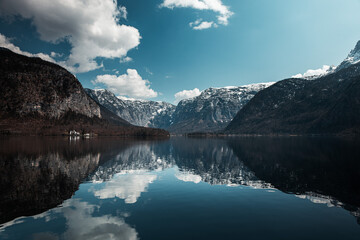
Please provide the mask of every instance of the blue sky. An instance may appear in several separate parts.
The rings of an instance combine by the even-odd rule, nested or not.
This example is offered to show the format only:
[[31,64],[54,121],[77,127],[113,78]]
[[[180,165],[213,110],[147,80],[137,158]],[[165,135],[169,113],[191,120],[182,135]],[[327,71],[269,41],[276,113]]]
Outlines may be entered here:
[[75,74],[84,86],[90,88],[108,88],[118,95],[155,100],[175,101],[175,94],[184,90],[193,90],[176,95],[180,98],[192,96],[200,91],[210,87],[237,86],[253,83],[276,81],[326,65],[337,65],[342,61],[360,38],[360,0],[300,0],[134,0],[60,0],[0,0],[0,45],[15,49],[28,55],[39,54],[42,58],[57,62]]

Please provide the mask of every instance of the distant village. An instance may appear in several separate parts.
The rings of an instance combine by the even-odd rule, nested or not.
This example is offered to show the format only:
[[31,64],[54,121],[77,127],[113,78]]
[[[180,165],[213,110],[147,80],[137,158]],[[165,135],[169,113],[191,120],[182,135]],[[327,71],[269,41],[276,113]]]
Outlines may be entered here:
[[69,132],[69,136],[72,137],[78,137],[89,138],[94,136],[94,134],[92,133],[85,133],[81,134],[81,133],[75,130],[70,130]]

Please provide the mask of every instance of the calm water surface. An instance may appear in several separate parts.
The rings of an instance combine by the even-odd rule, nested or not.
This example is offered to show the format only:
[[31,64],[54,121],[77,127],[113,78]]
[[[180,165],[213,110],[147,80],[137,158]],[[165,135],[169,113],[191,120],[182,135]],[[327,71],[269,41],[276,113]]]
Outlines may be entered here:
[[47,138],[0,138],[0,239],[193,239],[360,239],[360,141],[354,140],[323,138],[241,138],[207,139],[175,138],[162,141],[145,141],[110,138],[89,139]]

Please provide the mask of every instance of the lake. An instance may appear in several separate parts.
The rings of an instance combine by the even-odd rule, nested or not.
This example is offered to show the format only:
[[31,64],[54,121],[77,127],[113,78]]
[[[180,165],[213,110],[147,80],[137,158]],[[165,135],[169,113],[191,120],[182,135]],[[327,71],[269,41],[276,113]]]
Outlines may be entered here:
[[211,239],[360,239],[360,141],[355,139],[308,137],[262,137],[196,138],[174,137],[168,140],[144,140],[109,138],[96,138],[92,139],[47,137],[0,138],[0,239]]

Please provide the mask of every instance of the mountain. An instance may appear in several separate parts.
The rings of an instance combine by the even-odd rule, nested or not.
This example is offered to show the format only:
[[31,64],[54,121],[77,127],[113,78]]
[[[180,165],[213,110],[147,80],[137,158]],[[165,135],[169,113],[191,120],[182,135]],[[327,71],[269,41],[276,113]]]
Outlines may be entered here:
[[360,55],[360,41],[343,62],[338,66],[334,72],[312,80],[300,79],[285,79],[260,92],[243,108],[239,112],[231,123],[225,128],[225,133],[248,134],[360,134],[360,63],[358,58]]
[[52,63],[44,61],[39,58],[30,58],[16,54],[6,49],[2,48],[0,51],[1,56],[0,61],[1,84],[0,95],[0,116],[9,115],[16,115],[20,117],[31,115],[38,115],[42,117],[53,118],[57,119],[66,113],[71,111],[89,117],[101,117],[100,107],[88,98],[84,91],[82,91],[82,87],[75,77],[64,69]]
[[47,134],[54,135],[65,134],[74,129],[81,132],[90,132],[102,135],[167,135],[167,131],[141,128],[133,126],[129,123],[98,104],[89,97],[85,92],[79,81],[73,75],[63,68],[53,63],[48,62],[38,58],[32,58],[17,54],[5,48],[0,48],[0,134]]
[[199,96],[193,98],[180,101],[176,108],[171,120],[172,122],[171,126],[167,128],[170,132],[179,133],[202,132],[217,131],[226,127],[241,108],[254,97],[256,93],[263,89],[272,85],[274,83],[262,83],[258,84],[254,84],[237,87],[209,88],[201,92]]
[[311,80],[319,78],[333,73],[339,71],[352,65],[360,62],[360,41],[358,41],[358,42],[353,50],[349,53],[347,57],[340,65],[336,66],[330,66],[324,65],[322,69],[314,70],[309,70],[307,73],[303,74],[298,74],[292,77],[295,78],[301,78],[309,80]]
[[336,69],[338,71],[345,68],[350,66],[354,64],[360,63],[360,42],[359,40],[355,47],[349,54],[347,57]]
[[139,100],[117,97],[110,91],[101,89],[97,90],[85,89],[86,93],[94,100],[98,103],[117,115],[118,116],[135,125],[142,126],[160,128],[167,128],[170,124],[171,115],[175,110],[175,106],[169,103],[165,102],[150,101],[144,100]]

